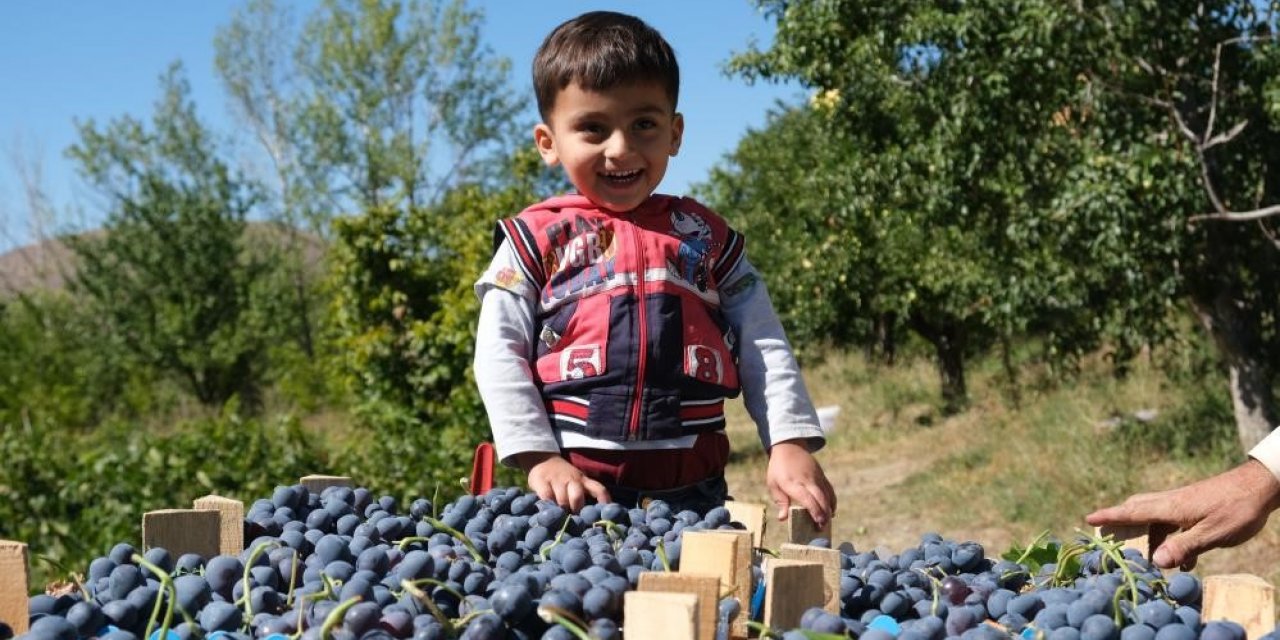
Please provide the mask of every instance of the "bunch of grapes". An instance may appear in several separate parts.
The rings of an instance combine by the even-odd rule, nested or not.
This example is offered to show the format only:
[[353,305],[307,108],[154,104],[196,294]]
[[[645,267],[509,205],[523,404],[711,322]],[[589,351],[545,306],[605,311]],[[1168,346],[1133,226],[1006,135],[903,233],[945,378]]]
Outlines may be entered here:
[[[245,517],[246,549],[236,556],[173,555],[159,547],[141,553],[123,542],[90,564],[81,592],[55,597],[41,594],[30,599],[31,628],[20,640],[252,640],[621,639],[623,595],[637,586],[641,572],[679,569],[683,532],[741,527],[722,506],[703,513],[673,510],[661,500],[631,510],[616,504],[587,505],[577,514],[516,488],[496,488],[482,496],[465,495],[438,510],[431,500],[419,498],[403,509],[389,496],[376,497],[364,488],[331,487],[318,494],[299,485],[278,487],[271,498],[253,502]],[[991,559],[977,542],[954,542],[930,533],[916,546],[888,556],[841,546],[840,614],[814,608],[805,613],[798,630],[757,630],[787,639],[841,637],[869,640],[977,640],[1018,637],[1028,640],[1246,640],[1239,624],[1199,621],[1200,581],[1188,573],[1166,578],[1139,556],[1103,540],[1062,545],[1057,562],[1034,564],[1022,558]],[[729,620],[751,605],[727,597],[720,602],[718,636],[727,637]]]

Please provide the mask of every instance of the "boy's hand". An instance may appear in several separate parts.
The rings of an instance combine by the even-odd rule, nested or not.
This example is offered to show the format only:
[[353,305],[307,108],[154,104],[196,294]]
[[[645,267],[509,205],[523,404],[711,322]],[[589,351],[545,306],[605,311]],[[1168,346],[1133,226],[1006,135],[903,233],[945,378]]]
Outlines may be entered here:
[[794,440],[776,443],[770,450],[767,474],[767,484],[775,504],[779,507],[778,520],[785,520],[793,502],[807,509],[815,523],[824,527],[836,510],[836,498],[834,490],[817,461],[809,452],[803,441]]
[[586,495],[591,495],[600,503],[610,502],[611,498],[602,484],[586,476],[578,469],[558,454],[547,452],[528,452],[519,454],[515,458],[516,464],[527,472],[530,489],[543,499],[552,500],[576,513],[585,505]]

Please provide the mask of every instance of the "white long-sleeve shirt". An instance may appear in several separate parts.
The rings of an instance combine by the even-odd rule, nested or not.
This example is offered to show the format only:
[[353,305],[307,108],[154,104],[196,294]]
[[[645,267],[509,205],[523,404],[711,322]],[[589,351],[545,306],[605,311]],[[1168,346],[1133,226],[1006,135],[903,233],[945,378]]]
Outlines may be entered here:
[[1249,451],[1248,455],[1262,463],[1273,475],[1280,479],[1280,427],[1270,433]]
[[[474,288],[481,302],[474,362],[475,377],[486,409],[499,458],[507,465],[516,454],[528,452],[557,452],[564,448],[628,450],[692,447],[696,435],[660,440],[617,442],[592,438],[579,433],[557,431],[552,428],[542,398],[533,379],[532,368],[537,337],[535,314],[540,293],[533,284],[512,275],[520,273],[517,256],[509,243],[503,242]],[[746,408],[755,423],[760,440],[767,449],[777,442],[804,438],[812,451],[824,444],[823,433],[793,353],[761,277],[744,257],[721,290],[721,312],[736,331],[739,348],[738,373]]]

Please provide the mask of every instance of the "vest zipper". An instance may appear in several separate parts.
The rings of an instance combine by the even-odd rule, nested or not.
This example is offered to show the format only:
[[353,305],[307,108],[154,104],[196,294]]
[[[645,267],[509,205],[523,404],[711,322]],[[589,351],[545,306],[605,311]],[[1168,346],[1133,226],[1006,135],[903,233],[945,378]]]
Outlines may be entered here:
[[630,230],[635,251],[634,255],[638,261],[636,291],[638,302],[638,358],[636,387],[632,402],[632,407],[627,436],[627,440],[637,440],[639,436],[642,400],[645,384],[647,352],[647,307],[645,287],[647,264],[635,217],[633,212],[632,226]]

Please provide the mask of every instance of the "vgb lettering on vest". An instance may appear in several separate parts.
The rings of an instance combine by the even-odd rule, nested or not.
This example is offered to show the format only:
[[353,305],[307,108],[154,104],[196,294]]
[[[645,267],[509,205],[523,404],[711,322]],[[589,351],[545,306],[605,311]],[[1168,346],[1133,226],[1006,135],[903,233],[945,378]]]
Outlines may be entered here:
[[562,299],[582,292],[587,289],[607,282],[615,273],[614,253],[611,241],[612,234],[603,229],[599,232],[588,232],[573,237],[564,245],[553,249],[555,257],[553,263],[557,270],[550,276],[550,287],[544,291],[543,302],[549,302]]

